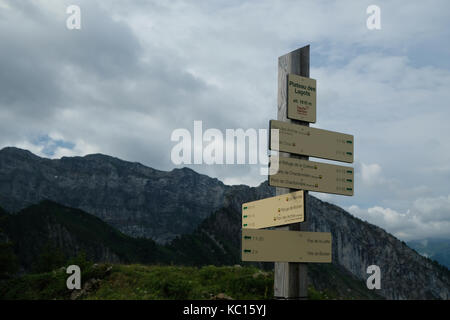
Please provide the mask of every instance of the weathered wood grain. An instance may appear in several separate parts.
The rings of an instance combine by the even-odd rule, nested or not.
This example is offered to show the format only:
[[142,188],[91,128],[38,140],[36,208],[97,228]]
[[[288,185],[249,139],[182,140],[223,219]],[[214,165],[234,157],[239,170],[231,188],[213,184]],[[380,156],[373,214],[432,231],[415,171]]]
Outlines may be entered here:
[[[287,74],[291,73],[305,77],[309,77],[310,55],[310,46],[308,45],[280,57],[278,61],[278,109],[277,120],[308,126],[309,122],[287,119]],[[274,297],[280,299],[307,299],[307,264],[303,263],[292,263],[276,262],[274,276]],[[308,217],[306,212],[307,206],[307,191],[305,191],[305,221],[302,223],[298,223],[276,228],[278,230],[288,230],[309,231],[308,224]],[[276,188],[276,195],[286,194],[297,190],[285,188]],[[280,152],[280,157],[292,157],[302,159],[309,159],[305,156],[292,155]]]

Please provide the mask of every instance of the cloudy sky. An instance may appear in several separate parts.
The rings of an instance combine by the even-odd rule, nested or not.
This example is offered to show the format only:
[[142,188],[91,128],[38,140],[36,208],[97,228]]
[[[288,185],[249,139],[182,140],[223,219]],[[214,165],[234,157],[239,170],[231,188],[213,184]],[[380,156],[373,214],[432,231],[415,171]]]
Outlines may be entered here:
[[[314,127],[353,134],[355,138],[355,196],[349,197],[315,193],[320,198],[344,207],[356,216],[382,227],[403,240],[420,239],[426,237],[450,237],[450,15],[450,1],[268,1],[224,1],[64,0],[0,0],[0,147],[15,146],[27,149],[41,156],[53,158],[94,153],[103,153],[163,170],[174,169],[170,154],[176,143],[170,140],[173,130],[183,127],[193,132],[193,120],[203,120],[203,129],[267,129],[269,120],[276,119],[277,77],[277,57],[308,44],[311,45],[311,77],[317,79],[317,122]],[[260,165],[190,165],[194,170],[221,179],[224,183],[256,185],[266,179],[258,173]],[[366,9],[373,3],[381,8],[381,30],[368,30]],[[81,10],[81,30],[69,30],[66,26],[68,5],[78,5]]]

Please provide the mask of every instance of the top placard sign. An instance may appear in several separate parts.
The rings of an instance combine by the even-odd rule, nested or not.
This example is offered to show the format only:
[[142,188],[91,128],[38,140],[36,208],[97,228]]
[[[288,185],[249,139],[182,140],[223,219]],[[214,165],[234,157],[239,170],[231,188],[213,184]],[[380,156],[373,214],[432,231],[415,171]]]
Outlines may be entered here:
[[312,123],[316,123],[316,80],[314,79],[304,77],[293,74],[288,74],[287,81],[287,117],[290,119],[300,120]]

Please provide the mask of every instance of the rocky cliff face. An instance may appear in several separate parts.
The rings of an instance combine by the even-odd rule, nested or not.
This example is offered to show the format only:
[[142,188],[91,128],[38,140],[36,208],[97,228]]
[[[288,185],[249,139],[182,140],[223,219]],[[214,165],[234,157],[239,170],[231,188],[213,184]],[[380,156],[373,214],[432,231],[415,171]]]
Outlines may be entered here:
[[[312,196],[308,196],[307,216],[309,217],[310,231],[332,232],[332,240],[333,264],[350,272],[355,277],[365,283],[370,275],[366,273],[368,265],[379,265],[381,272],[381,290],[376,290],[378,294],[388,299],[450,299],[450,272],[445,267],[441,267],[420,255],[405,244],[380,228],[358,219],[339,207],[322,201]],[[257,188],[242,186],[229,190],[226,195],[225,208],[218,211],[199,226],[197,233],[205,233],[226,244],[231,244],[234,250],[228,249],[230,255],[237,255],[233,252],[240,252],[241,208],[242,203],[275,195],[275,189],[264,183]],[[314,283],[314,278],[309,280]]]
[[[275,195],[274,189],[265,183],[256,188],[245,186],[225,186],[219,181],[186,169],[165,172],[152,169],[139,164],[122,161],[108,156],[98,155],[50,160],[37,157],[26,151],[13,148],[7,148],[0,151],[0,205],[11,212],[46,198],[65,205],[82,209],[97,216],[129,235],[151,237],[160,242],[165,242],[181,234],[193,233],[187,238],[181,238],[175,244],[179,250],[189,249],[192,254],[201,252],[203,256],[214,259],[215,255],[224,263],[238,261],[240,249],[241,203]],[[389,299],[450,299],[450,272],[417,253],[383,230],[360,220],[338,207],[309,196],[307,207],[311,231],[331,232],[333,241],[333,263],[350,272],[357,278],[366,281],[366,268],[374,263],[381,268],[381,287],[380,294]],[[182,247],[189,242],[188,249]]]
[[333,262],[343,267],[365,282],[369,275],[366,272],[368,266],[373,265],[379,266],[381,271],[381,287],[380,294],[389,299],[450,299],[450,272],[446,269],[438,266],[430,260],[423,257],[402,242],[380,228],[360,220],[356,218],[337,206],[321,201],[313,197],[309,197],[309,210],[311,219],[310,228],[314,231],[331,232],[333,244]]
[[0,149],[0,206],[10,212],[16,212],[30,205],[46,199],[71,207],[81,209],[98,217],[127,234],[136,237],[149,237],[160,243],[168,242],[177,235],[192,232],[198,224],[212,212],[223,205],[225,191],[230,188],[218,180],[197,173],[187,168],[173,170],[169,172],[159,171],[142,165],[99,154],[83,157],[63,158],[59,160],[51,160],[38,157],[27,151],[15,148]]

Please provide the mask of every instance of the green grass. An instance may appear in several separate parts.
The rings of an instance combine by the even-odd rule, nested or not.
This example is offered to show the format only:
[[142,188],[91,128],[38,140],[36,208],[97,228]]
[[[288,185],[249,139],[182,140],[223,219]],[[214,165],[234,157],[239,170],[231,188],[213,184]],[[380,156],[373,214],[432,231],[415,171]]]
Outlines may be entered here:
[[[271,299],[273,294],[273,274],[263,272],[253,267],[223,267],[207,266],[199,268],[195,267],[144,265],[113,265],[111,270],[107,271],[109,265],[100,265],[95,268],[90,267],[87,272],[82,272],[82,286],[92,279],[100,280],[94,288],[78,298],[92,300],[125,300],[130,299],[134,300],[149,299],[155,300],[162,299],[209,299],[221,293],[234,299]],[[66,288],[66,280],[68,276],[62,268],[48,273],[27,275],[0,283],[0,298],[5,299],[69,299],[72,292]]]
[[[193,267],[189,266],[170,266],[133,264],[129,265],[118,264],[114,265],[102,264],[97,265],[85,264],[82,268],[82,288],[88,283],[94,283],[89,290],[82,290],[83,294],[76,299],[95,300],[175,300],[184,299],[201,300],[214,298],[221,294],[236,299],[248,299],[252,300],[273,299],[273,272],[265,272],[253,266],[224,266],[220,267],[214,266]],[[0,282],[0,299],[14,300],[57,299],[70,299],[73,291],[66,288],[67,275],[64,268],[50,272],[38,274],[28,274],[21,277]],[[311,276],[325,279],[320,283],[329,283],[326,287],[315,288],[311,285],[308,289],[308,295],[311,300],[346,299],[379,299],[382,298],[364,288],[360,281],[343,276],[331,266],[312,266],[309,271]]]
[[101,284],[98,290],[84,298],[89,299],[161,299],[208,299],[221,293],[236,299],[270,299],[273,292],[273,275],[261,273],[257,268],[245,268],[208,266],[200,268],[193,267],[165,266],[121,265],[116,265],[107,281]]

